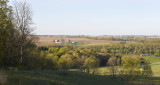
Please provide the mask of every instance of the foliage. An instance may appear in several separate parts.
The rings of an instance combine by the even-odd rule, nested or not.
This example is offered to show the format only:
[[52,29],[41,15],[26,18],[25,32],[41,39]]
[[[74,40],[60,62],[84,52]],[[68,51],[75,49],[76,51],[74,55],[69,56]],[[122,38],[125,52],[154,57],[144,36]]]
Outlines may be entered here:
[[88,73],[90,73],[91,69],[93,74],[94,74],[96,70],[97,67],[99,67],[99,61],[95,56],[91,56],[85,60],[84,65],[83,65],[87,72]]
[[146,58],[144,62],[142,74],[145,78],[150,78],[153,74],[151,66],[148,58]]
[[137,71],[139,70],[140,66],[140,60],[135,56],[123,56],[122,58],[122,62],[121,63],[125,71],[124,70],[125,74],[132,74],[130,75],[138,73]]
[[64,55],[62,55],[58,61],[58,64],[59,68],[64,69],[68,69],[73,67],[74,66],[74,62],[72,58],[72,55],[66,54]]
[[126,76],[127,80],[130,79],[134,79],[137,77],[135,76],[141,75],[140,66],[140,60],[135,56],[123,56],[121,60],[122,60],[121,63],[122,68],[120,72],[122,72],[119,74],[123,74],[124,76],[124,74],[129,76],[127,78]]
[[12,12],[12,7],[7,5],[8,4],[8,0],[1,0],[0,3],[0,65],[1,67],[10,66],[14,66],[18,64],[18,54],[17,56],[18,52],[18,33],[16,29],[14,28],[14,24],[12,22],[13,16],[12,18],[13,10]]
[[[9,0],[0,0],[0,67],[3,68],[17,67],[20,68],[24,67],[25,68],[34,68],[35,65],[30,64],[33,63],[38,60],[37,56],[38,54],[34,52],[39,52],[34,50],[36,50],[36,46],[34,42],[35,37],[31,35],[26,35],[27,31],[23,31],[18,28],[19,23],[14,21],[15,20],[16,20],[14,15],[17,13],[12,7],[8,5]],[[22,38],[22,34],[20,33],[25,33],[25,37],[23,35],[23,38],[25,38],[25,43],[24,41],[23,43],[23,51],[22,48],[22,42],[21,44]],[[23,28],[29,31],[29,26],[25,25]],[[22,57],[20,57],[23,53],[23,66],[20,65],[22,65],[21,63]],[[26,25],[27,22],[28,24],[28,22],[24,20]],[[19,5],[23,5],[25,4],[21,4]],[[20,9],[19,7],[16,9]],[[30,18],[31,20],[31,17]]]

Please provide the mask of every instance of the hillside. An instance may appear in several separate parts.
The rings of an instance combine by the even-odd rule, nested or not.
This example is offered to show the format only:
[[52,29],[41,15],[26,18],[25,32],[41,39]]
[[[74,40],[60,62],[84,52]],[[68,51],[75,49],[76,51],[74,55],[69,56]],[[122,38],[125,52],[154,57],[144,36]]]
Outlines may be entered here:
[[84,73],[76,72],[70,72],[54,71],[9,71],[5,72],[8,74],[8,80],[7,85],[125,85],[125,84],[119,81],[112,80],[107,76],[98,76]]

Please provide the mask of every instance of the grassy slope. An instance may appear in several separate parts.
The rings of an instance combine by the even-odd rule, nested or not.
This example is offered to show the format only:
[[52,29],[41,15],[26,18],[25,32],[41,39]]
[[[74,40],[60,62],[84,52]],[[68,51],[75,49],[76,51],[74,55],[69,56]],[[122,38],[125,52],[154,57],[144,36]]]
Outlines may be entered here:
[[112,80],[107,76],[98,76],[84,73],[76,72],[70,72],[72,71],[65,73],[67,74],[63,74],[63,72],[57,71],[9,71],[5,72],[8,74],[8,81],[7,85],[123,85],[125,84],[119,81],[116,81]]
[[150,60],[153,73],[153,76],[156,77],[160,77],[160,57],[149,57],[149,61]]
[[149,80],[141,80],[133,82],[134,83],[138,84],[139,85],[160,85],[160,57],[154,57],[153,56],[149,57],[149,58],[151,65],[151,66],[153,73],[153,77]]

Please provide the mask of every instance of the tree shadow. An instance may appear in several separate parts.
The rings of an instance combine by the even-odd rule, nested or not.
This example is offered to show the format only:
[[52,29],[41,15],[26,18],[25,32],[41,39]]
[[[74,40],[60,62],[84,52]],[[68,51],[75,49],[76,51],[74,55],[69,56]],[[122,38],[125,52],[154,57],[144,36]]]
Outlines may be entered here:
[[[130,77],[127,75],[121,75],[115,76],[107,75],[89,74],[84,72],[72,71],[65,71],[65,73],[60,70],[56,71],[52,70],[32,70],[28,71],[6,71],[6,72],[8,75],[8,81],[7,85],[160,85],[160,77],[152,77],[148,79],[140,78],[142,77],[138,76],[133,79],[126,79]],[[123,79],[124,77],[125,79]]]

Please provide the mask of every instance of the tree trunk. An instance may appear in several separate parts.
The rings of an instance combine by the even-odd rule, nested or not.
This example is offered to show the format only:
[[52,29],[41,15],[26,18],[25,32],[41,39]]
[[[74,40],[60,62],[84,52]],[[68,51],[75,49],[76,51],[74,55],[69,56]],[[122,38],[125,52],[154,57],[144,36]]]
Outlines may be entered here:
[[21,53],[20,64],[23,65],[23,45],[21,45]]

